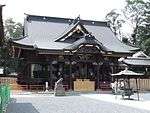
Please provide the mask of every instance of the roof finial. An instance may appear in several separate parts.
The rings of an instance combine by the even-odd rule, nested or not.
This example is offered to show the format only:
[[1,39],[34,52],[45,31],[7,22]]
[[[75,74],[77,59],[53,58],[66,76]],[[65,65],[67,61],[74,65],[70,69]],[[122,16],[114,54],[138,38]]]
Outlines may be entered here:
[[1,5],[0,3],[0,7],[4,7],[6,5]]
[[73,24],[75,24],[80,21],[80,14],[77,16],[78,17],[73,20]]
[[77,18],[77,20],[80,20],[80,13]]

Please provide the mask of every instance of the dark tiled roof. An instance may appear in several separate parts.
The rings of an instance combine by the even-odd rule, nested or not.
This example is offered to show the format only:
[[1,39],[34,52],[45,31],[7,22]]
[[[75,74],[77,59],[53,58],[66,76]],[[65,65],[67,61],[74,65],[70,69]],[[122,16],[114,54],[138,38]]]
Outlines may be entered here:
[[128,65],[132,65],[141,66],[150,66],[150,59],[142,58],[126,58],[128,59],[124,59],[123,62],[124,63]]
[[[27,20],[30,21],[34,21],[47,22],[62,23],[72,24],[73,23],[75,19],[67,18],[53,17],[43,16],[31,15],[27,15]],[[94,25],[101,26],[108,26],[107,22],[103,21],[99,21],[87,20],[82,20],[80,21],[86,25],[93,25],[96,26]]]
[[136,53],[132,55],[132,57],[123,58],[123,57],[118,60],[128,65],[137,66],[145,66],[150,67],[150,57],[145,54],[141,51],[137,52]]
[[133,57],[131,58],[143,58],[150,59],[150,57],[146,55],[143,51],[139,51],[137,52],[131,56]]
[[[63,49],[74,45],[74,44],[62,42],[57,42],[56,40],[60,38],[66,31],[70,31],[68,29],[72,28],[74,19],[62,18],[51,17],[41,16],[27,15],[27,19],[26,17],[25,22],[24,28],[25,34],[26,37],[16,41],[12,41],[15,43],[17,43],[21,45],[33,46],[36,45],[38,49],[60,50],[64,50]],[[115,36],[107,24],[107,22],[103,22],[86,20],[80,20],[80,21],[86,30],[90,32],[96,39],[99,42],[106,48],[110,51],[116,52],[127,53],[131,53],[135,50],[138,50],[138,48],[135,48],[124,44],[115,37]],[[76,43],[80,42],[80,40],[78,41],[74,43]]]

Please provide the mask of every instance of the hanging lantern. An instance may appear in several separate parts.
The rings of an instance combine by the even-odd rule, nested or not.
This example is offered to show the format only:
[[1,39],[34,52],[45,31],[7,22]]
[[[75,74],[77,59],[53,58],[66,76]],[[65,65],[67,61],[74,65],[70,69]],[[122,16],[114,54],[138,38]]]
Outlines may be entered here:
[[59,62],[55,61],[52,61],[52,64],[57,64]]
[[97,62],[93,62],[93,65],[98,65]]
[[73,65],[77,63],[75,62],[74,60],[71,64]]

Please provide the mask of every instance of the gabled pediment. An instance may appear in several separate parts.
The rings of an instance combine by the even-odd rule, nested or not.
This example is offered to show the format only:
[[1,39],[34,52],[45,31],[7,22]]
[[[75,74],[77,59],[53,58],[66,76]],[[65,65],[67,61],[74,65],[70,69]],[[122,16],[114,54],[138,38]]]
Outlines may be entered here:
[[90,33],[88,31],[80,21],[76,22],[74,25],[74,23],[70,25],[68,29],[60,36],[61,37],[56,40],[57,43],[57,41],[60,42],[72,43],[80,39],[81,39],[81,37],[85,36],[85,35]]
[[89,34],[86,35],[82,37],[80,37],[82,38],[78,40],[73,43],[69,46],[68,46],[62,50],[66,51],[79,52],[83,52],[84,54],[84,52],[88,53],[89,52],[93,53],[97,52],[97,53],[102,51],[106,51],[105,52],[109,50],[104,46],[103,45],[103,44],[96,39],[93,35]]

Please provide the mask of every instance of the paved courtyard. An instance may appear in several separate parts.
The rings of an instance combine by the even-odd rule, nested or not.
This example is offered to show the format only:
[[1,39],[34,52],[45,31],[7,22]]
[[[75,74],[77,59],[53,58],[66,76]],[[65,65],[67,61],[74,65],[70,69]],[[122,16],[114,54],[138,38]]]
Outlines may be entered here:
[[[129,106],[118,104],[116,99],[116,103],[113,101],[107,101],[109,98],[110,97],[106,94],[86,94],[73,96],[55,97],[52,95],[44,94],[46,95],[38,94],[26,94],[24,95],[13,95],[11,104],[9,104],[7,111],[7,113],[150,113],[150,110],[141,109],[141,108],[139,109],[134,106]],[[107,98],[108,96],[108,99],[104,100],[104,98]],[[137,103],[139,102],[135,100]],[[128,103],[128,101],[125,102]]]

